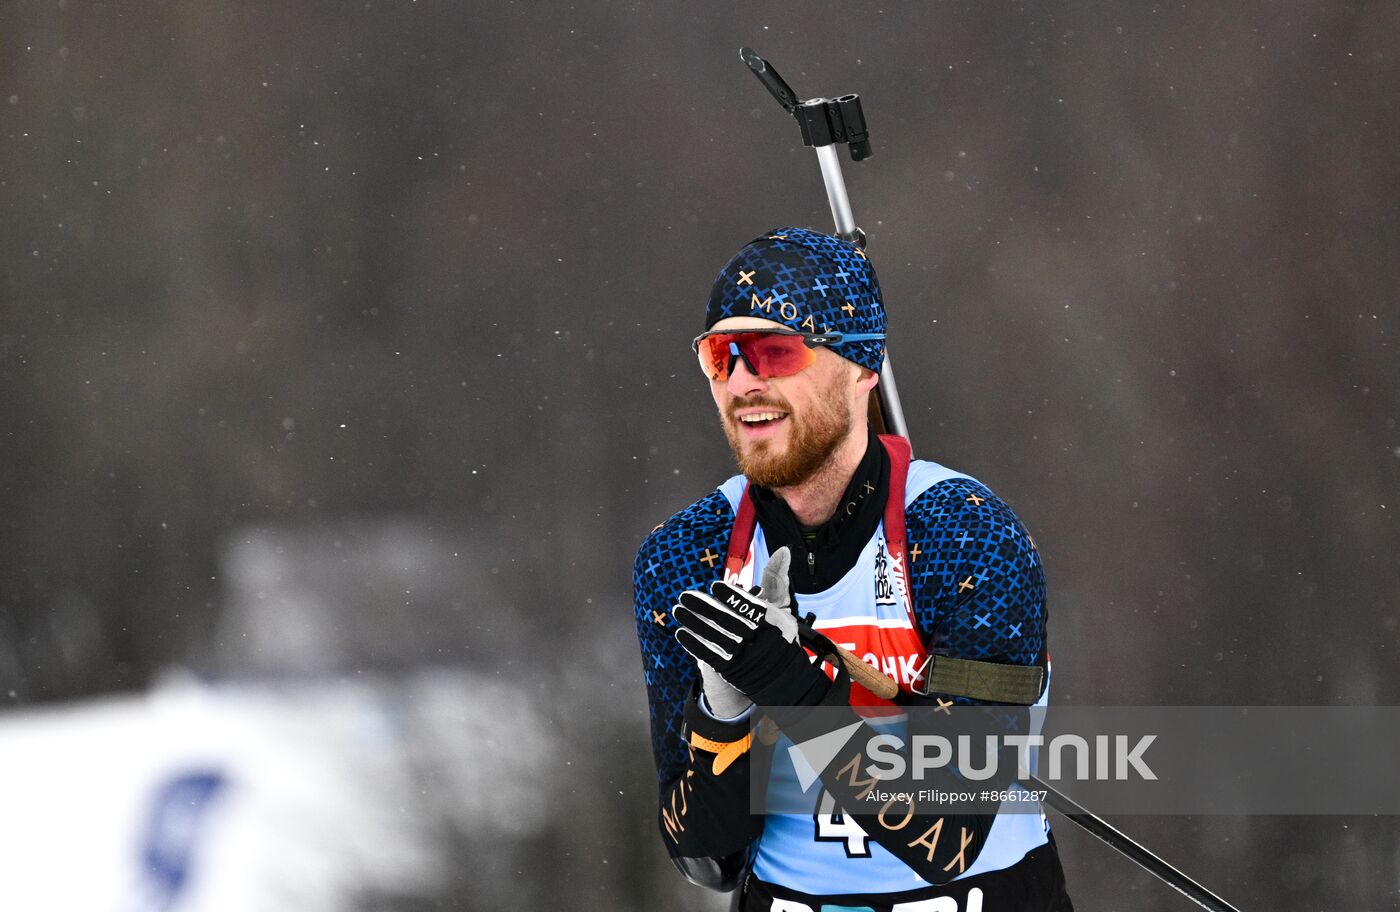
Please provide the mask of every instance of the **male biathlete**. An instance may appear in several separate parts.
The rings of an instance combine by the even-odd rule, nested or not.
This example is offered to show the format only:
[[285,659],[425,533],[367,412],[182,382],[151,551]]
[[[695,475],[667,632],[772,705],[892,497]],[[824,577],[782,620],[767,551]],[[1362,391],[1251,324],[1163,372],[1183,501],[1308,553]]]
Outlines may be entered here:
[[[904,439],[874,434],[866,415],[884,353],[886,317],[875,272],[861,249],[831,236],[800,228],[777,228],[749,243],[721,270],[709,298],[704,331],[694,344],[740,472],[653,530],[636,555],[633,591],[660,792],[659,822],[665,847],[682,874],[699,885],[735,893],[741,910],[871,909],[880,912],[991,912],[1071,909],[1058,856],[1043,813],[1009,813],[1004,805],[852,815],[872,788],[838,758],[821,775],[820,787],[803,788],[788,752],[749,732],[754,706],[794,708],[773,716],[793,741],[803,707],[834,707],[858,719],[904,707],[1044,705],[1049,692],[1044,576],[1035,544],[1009,507],[979,481],[931,462],[911,459]],[[822,635],[899,681],[892,705],[852,681],[838,662],[804,649],[794,609]],[[750,785],[758,776],[760,793],[811,796],[806,813],[751,813]],[[981,689],[953,685],[976,678]]]

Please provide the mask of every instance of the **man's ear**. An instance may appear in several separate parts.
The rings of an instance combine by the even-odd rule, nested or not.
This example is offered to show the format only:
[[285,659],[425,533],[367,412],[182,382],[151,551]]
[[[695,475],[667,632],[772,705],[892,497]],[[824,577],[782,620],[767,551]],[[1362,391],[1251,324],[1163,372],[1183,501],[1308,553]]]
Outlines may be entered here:
[[857,389],[860,394],[868,394],[877,386],[879,379],[879,373],[858,365],[855,366],[859,373],[857,381]]

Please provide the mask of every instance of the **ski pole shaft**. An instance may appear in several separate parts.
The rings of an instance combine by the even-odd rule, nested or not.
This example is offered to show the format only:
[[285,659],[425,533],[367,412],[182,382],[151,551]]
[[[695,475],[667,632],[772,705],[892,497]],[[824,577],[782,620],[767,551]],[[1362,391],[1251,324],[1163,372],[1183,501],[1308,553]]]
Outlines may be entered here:
[[1033,775],[1025,781],[1030,790],[1044,792],[1046,804],[1077,824],[1091,834],[1181,893],[1202,908],[1216,912],[1239,912],[1236,908],[1159,857],[1098,816],[1087,810],[1067,796]]

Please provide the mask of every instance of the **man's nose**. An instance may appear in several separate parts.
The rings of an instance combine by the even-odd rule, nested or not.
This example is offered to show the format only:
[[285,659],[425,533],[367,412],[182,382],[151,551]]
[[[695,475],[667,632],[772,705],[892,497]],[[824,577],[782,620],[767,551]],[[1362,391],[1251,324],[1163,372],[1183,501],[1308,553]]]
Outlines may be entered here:
[[767,382],[751,372],[742,357],[735,357],[727,382],[727,387],[732,396],[744,398],[767,390]]

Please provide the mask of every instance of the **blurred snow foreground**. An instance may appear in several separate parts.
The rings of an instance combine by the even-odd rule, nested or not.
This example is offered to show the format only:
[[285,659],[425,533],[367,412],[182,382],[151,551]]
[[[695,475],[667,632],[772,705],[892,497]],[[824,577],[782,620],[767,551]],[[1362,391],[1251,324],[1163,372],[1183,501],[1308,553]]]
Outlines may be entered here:
[[[281,910],[342,910],[440,894],[462,864],[489,865],[481,855],[540,828],[551,797],[541,767],[554,752],[548,725],[528,700],[505,692],[494,679],[458,671],[430,670],[394,679],[204,686],[187,679],[170,680],[147,695],[0,715],[0,751],[6,774],[0,781],[0,908],[195,912]],[[501,706],[511,705],[510,746],[498,745]]]
[[[609,863],[649,821],[654,794],[644,746],[645,716],[626,601],[620,599],[615,630],[578,638],[541,673],[539,637],[526,638],[517,594],[502,585],[521,576],[492,561],[481,530],[434,528],[414,517],[367,517],[309,524],[244,527],[225,540],[220,561],[225,592],[202,657],[146,694],[0,713],[0,910],[82,910],[86,912],[382,912],[540,907],[557,884],[619,896],[632,887],[631,867]],[[540,844],[564,846],[543,868]],[[591,748],[581,755],[561,745],[586,739]],[[592,820],[582,841],[573,824]]]

